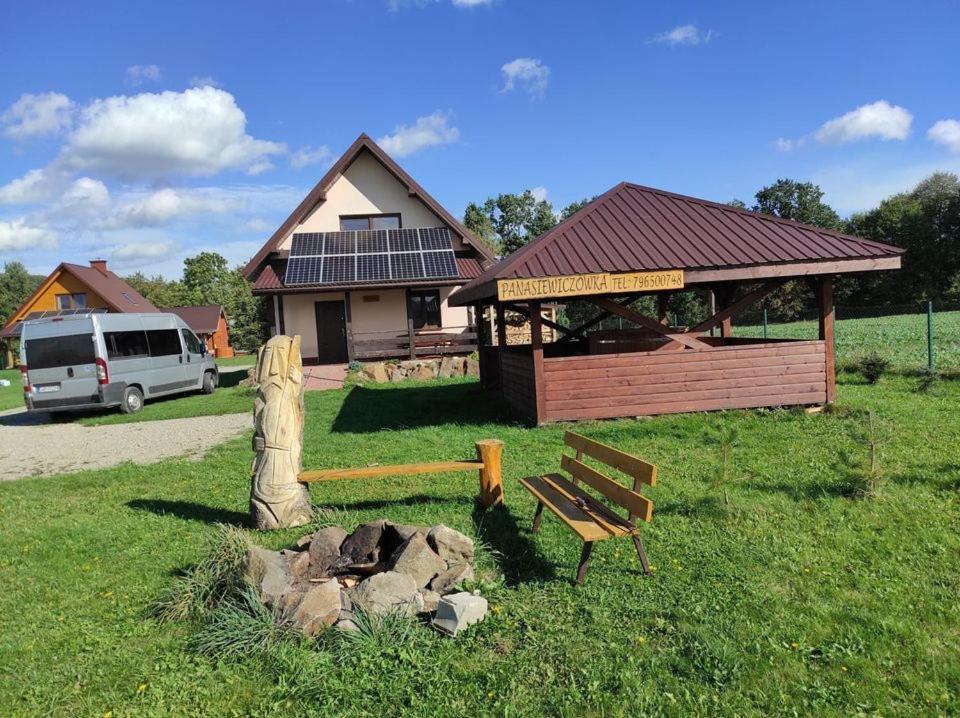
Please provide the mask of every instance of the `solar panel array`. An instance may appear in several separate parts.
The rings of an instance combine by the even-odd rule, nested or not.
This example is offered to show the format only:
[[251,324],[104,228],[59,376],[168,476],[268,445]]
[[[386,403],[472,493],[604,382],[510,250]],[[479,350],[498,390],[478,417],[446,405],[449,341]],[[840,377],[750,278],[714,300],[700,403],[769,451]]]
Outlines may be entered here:
[[444,227],[420,228],[294,234],[284,281],[286,285],[358,284],[405,280],[458,278],[458,272],[449,230]]

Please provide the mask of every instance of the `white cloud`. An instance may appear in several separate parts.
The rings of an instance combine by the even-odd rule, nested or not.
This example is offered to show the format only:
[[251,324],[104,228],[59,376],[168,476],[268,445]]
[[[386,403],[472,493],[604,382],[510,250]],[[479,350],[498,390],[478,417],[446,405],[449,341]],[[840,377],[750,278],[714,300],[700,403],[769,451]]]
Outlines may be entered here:
[[488,5],[492,4],[492,0],[452,0],[453,5],[457,7],[467,7],[467,8],[480,6],[484,5]]
[[789,152],[800,147],[805,144],[806,140],[805,138],[791,139],[781,137],[774,141],[774,145],[777,150],[783,152]]
[[204,87],[208,86],[217,88],[222,86],[222,83],[209,75],[195,75],[190,80],[191,87]]
[[111,252],[111,259],[122,266],[132,266],[166,258],[178,249],[176,243],[171,241],[143,241],[141,242],[133,242],[118,246]]
[[266,232],[273,228],[273,226],[262,218],[252,218],[243,225],[245,229],[251,232],[260,233]]
[[100,228],[109,229],[154,226],[166,224],[189,216],[216,214],[223,214],[242,209],[242,202],[216,191],[165,188],[151,193],[146,196],[129,200],[117,208],[107,217],[99,222]]
[[909,136],[913,115],[903,107],[892,105],[884,99],[876,102],[861,106],[839,117],[829,120],[818,129],[814,136],[820,143],[839,144],[872,138],[904,140]]
[[69,182],[68,178],[49,168],[29,170],[23,177],[15,179],[7,184],[0,187],[0,205],[7,204],[33,204],[50,200]]
[[3,134],[11,139],[20,140],[55,134],[67,129],[70,125],[74,108],[73,102],[64,94],[51,92],[40,94],[24,94],[0,116],[0,122],[3,126]]
[[301,168],[315,164],[325,164],[331,162],[333,158],[333,154],[328,146],[323,145],[316,148],[309,146],[302,147],[293,154],[290,161],[291,165],[296,168]]
[[538,186],[530,190],[533,196],[536,201],[545,201],[548,195],[548,191],[546,187]]
[[931,140],[946,147],[950,151],[954,153],[960,153],[960,121],[953,119],[939,120],[927,131],[927,137]]
[[138,87],[145,82],[155,82],[159,80],[161,76],[161,69],[154,63],[149,65],[134,65],[126,69],[126,77],[128,84],[134,87]]
[[391,134],[382,137],[377,140],[378,144],[389,154],[396,157],[404,157],[415,153],[427,147],[450,144],[458,141],[460,136],[458,128],[450,126],[451,114],[437,111],[430,115],[418,118],[412,126],[398,125]]
[[500,68],[505,82],[501,92],[507,92],[517,88],[523,89],[532,97],[542,97],[547,89],[550,75],[550,68],[538,59],[520,57],[505,64]]
[[230,93],[211,87],[202,87],[179,92],[146,93],[130,96],[117,96],[94,101],[82,110],[78,125],[68,138],[62,159],[69,168],[85,171],[97,171],[121,177],[156,177],[174,174],[211,175],[227,169],[262,170],[267,157],[285,152],[284,144],[256,139],[246,133],[246,117]]
[[55,249],[59,240],[55,231],[48,228],[30,224],[27,219],[22,217],[6,220],[0,220],[0,252],[6,252],[22,250]]
[[671,46],[684,45],[690,46],[709,43],[715,34],[710,28],[705,33],[701,33],[695,24],[686,24],[674,28],[654,36],[647,40],[648,43],[666,44]]
[[[440,2],[440,0],[387,0],[387,6],[394,13],[402,8],[410,6],[421,9]],[[470,8],[479,6],[492,4],[493,0],[451,0],[452,6],[462,8]]]

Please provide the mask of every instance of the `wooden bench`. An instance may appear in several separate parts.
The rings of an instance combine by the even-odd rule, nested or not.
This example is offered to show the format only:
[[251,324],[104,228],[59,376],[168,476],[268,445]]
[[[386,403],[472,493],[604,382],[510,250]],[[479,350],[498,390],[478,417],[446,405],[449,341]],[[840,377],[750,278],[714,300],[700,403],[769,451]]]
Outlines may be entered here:
[[[646,553],[634,521],[638,519],[648,522],[652,521],[653,502],[640,493],[642,483],[652,486],[656,484],[656,466],[607,445],[568,431],[564,438],[565,444],[575,450],[575,456],[562,454],[560,468],[570,474],[572,481],[559,473],[521,479],[520,483],[538,500],[532,529],[535,534],[539,531],[543,508],[547,507],[581,538],[583,546],[575,583],[582,585],[594,542],[614,538],[629,536],[633,542],[645,574],[651,573]],[[633,488],[629,489],[583,462],[584,455],[633,478]],[[627,517],[623,518],[584,490],[578,482],[589,485],[611,502],[627,510]]]

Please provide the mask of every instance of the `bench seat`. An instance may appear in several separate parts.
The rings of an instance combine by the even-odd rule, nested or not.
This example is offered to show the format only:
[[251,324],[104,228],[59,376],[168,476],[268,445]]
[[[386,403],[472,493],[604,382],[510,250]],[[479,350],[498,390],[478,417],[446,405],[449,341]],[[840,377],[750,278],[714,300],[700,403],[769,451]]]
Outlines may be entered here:
[[543,476],[521,479],[520,483],[569,527],[585,542],[599,541],[631,534],[635,529],[630,523],[615,514],[602,504],[563,476],[558,474],[548,474]]

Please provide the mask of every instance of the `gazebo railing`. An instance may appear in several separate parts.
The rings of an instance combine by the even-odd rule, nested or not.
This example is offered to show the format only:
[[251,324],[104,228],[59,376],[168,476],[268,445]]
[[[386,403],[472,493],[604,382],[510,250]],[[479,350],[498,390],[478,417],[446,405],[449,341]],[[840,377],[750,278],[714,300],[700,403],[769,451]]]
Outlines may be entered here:
[[471,326],[445,327],[441,329],[424,329],[416,330],[409,326],[407,328],[378,332],[352,332],[349,338],[352,349],[352,359],[360,361],[394,358],[403,358],[414,359],[423,357],[453,354],[469,354],[477,349],[477,334],[475,328]]

